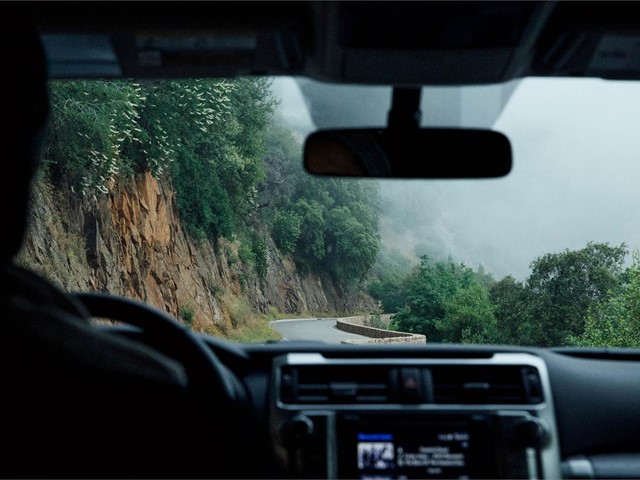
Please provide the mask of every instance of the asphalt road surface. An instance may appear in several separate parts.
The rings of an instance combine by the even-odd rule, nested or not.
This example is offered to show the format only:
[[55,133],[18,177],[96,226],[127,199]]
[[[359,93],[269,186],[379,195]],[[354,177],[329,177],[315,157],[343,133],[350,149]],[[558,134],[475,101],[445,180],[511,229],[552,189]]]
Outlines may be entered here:
[[309,318],[307,319],[290,319],[271,321],[270,325],[278,331],[283,336],[283,340],[293,341],[296,340],[313,340],[331,343],[341,343],[342,340],[351,339],[364,339],[369,337],[345,332],[336,328],[336,318]]

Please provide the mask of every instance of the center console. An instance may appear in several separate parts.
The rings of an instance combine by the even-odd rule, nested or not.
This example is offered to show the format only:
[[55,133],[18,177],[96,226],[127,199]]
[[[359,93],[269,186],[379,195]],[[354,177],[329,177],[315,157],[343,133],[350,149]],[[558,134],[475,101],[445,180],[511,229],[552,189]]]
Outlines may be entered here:
[[290,476],[297,478],[357,478],[361,479],[426,478],[559,478],[561,474],[555,422],[546,365],[538,356],[518,353],[501,353],[482,358],[446,359],[371,359],[327,358],[320,354],[286,354],[274,360],[271,411],[271,436],[278,459]]

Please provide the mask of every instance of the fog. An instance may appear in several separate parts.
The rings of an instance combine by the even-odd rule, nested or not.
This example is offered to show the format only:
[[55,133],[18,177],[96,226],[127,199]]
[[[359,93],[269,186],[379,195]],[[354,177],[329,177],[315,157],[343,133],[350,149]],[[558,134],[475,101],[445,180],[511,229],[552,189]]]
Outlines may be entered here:
[[[589,241],[623,243],[633,250],[640,246],[640,83],[591,79],[525,79],[509,91],[467,89],[462,95],[454,96],[455,89],[441,90],[441,101],[429,106],[423,99],[424,124],[435,124],[491,127],[506,134],[511,141],[514,153],[514,166],[510,175],[499,180],[413,181],[381,181],[381,191],[385,204],[385,214],[380,223],[385,251],[396,251],[414,261],[423,253],[438,259],[452,258],[475,268],[481,265],[499,278],[509,274],[523,281],[528,274],[531,261],[545,253],[581,248]],[[385,97],[387,91],[379,91],[366,102],[370,123],[383,124],[388,106],[372,107],[373,99]],[[282,108],[301,115],[300,98]],[[341,105],[345,112],[357,110],[358,95],[349,95],[355,102]],[[477,103],[482,98],[495,98],[488,110]],[[319,124],[317,119],[306,115],[307,125]],[[284,97],[291,97],[294,87],[284,89]],[[416,159],[428,152],[416,152]]]

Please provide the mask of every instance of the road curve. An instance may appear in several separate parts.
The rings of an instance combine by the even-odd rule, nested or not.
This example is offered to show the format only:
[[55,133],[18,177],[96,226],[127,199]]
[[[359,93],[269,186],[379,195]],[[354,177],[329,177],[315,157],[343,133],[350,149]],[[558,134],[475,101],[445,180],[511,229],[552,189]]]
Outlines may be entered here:
[[283,336],[283,340],[293,341],[296,340],[315,340],[330,343],[341,343],[342,340],[351,339],[363,339],[368,337],[342,331],[336,328],[336,318],[307,318],[305,319],[288,319],[272,321],[270,325],[278,331]]

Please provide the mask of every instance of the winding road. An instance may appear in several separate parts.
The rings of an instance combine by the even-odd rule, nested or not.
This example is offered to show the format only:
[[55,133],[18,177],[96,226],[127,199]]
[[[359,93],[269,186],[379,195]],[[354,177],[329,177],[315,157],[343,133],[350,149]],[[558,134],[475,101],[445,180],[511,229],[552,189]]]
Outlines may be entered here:
[[345,332],[336,328],[336,318],[307,318],[305,319],[286,319],[273,321],[269,324],[280,333],[285,341],[306,340],[313,340],[331,343],[341,343],[342,340],[351,339],[364,339],[369,337]]

